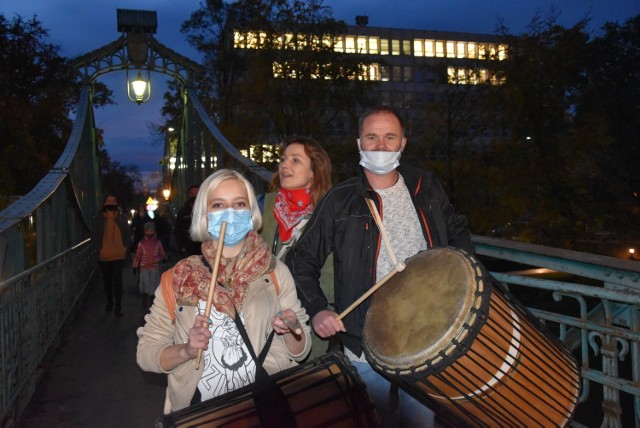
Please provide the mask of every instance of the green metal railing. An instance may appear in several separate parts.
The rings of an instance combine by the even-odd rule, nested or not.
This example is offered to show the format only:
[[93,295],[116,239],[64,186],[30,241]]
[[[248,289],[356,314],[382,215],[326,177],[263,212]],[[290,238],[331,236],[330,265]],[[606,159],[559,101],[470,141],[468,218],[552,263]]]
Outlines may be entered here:
[[[565,343],[577,359],[581,369],[582,389],[579,401],[584,406],[599,406],[600,410],[589,409],[582,423],[588,426],[619,427],[624,426],[640,426],[640,263],[633,260],[626,260],[486,237],[474,236],[476,254],[488,264],[510,262],[525,266],[517,272],[492,272],[493,276],[507,287],[540,320]],[[575,419],[580,419],[580,405]],[[598,419],[593,421],[594,413]]]

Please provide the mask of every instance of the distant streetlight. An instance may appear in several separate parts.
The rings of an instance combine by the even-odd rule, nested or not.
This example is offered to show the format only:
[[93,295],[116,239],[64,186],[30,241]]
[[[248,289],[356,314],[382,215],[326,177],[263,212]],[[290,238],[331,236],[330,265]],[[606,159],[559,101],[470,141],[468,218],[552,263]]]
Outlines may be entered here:
[[132,101],[137,103],[138,105],[149,100],[151,95],[150,85],[151,87],[150,74],[146,80],[142,76],[139,70],[135,79],[129,81],[128,70],[127,68],[127,92],[128,98]]
[[162,192],[165,199],[166,200],[168,201],[169,197],[170,197],[171,191],[169,188],[164,188]]
[[633,248],[629,248],[628,250],[629,254],[629,258],[631,259],[635,259],[635,249]]

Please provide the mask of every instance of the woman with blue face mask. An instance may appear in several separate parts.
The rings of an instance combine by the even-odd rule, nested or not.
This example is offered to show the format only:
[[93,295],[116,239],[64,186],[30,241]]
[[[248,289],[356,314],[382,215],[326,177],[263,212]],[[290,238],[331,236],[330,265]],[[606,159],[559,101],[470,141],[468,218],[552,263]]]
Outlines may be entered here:
[[[294,366],[308,355],[311,344],[308,317],[297,296],[295,286],[287,267],[272,254],[268,246],[256,231],[261,225],[262,219],[252,186],[239,172],[232,170],[219,170],[203,182],[195,202],[190,232],[193,240],[202,242],[202,255],[191,256],[178,262],[170,272],[170,290],[175,298],[175,307],[170,314],[170,300],[163,292],[164,286],[158,288],[150,313],[145,316],[145,325],[138,330],[139,340],[137,354],[138,363],[143,370],[169,374],[164,412],[169,413],[253,383],[258,373],[272,374]],[[227,224],[213,298],[210,318],[204,316],[207,297],[223,221]],[[198,350],[202,350],[202,359],[196,364]]]

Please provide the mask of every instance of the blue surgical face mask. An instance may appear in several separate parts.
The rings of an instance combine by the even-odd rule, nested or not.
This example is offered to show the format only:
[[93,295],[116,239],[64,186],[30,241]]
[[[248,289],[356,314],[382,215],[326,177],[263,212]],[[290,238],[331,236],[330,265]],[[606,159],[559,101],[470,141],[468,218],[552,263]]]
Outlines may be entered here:
[[219,239],[220,234],[221,224],[224,220],[227,224],[224,240],[225,245],[233,246],[242,241],[245,237],[253,228],[253,222],[250,210],[236,210],[232,208],[207,213],[208,221],[208,233],[216,239]]

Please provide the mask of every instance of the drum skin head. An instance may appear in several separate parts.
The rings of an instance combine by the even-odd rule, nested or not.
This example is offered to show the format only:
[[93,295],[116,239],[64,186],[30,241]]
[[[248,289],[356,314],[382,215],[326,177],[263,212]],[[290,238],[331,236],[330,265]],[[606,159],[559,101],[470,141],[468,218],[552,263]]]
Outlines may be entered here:
[[423,370],[438,363],[440,359],[457,350],[452,342],[473,339],[467,326],[474,324],[477,316],[476,309],[483,303],[484,283],[478,263],[470,263],[471,257],[463,251],[450,248],[435,248],[417,254],[406,260],[406,269],[395,275],[375,293],[366,317],[364,331],[364,347],[366,355],[375,366],[380,366],[384,370],[388,368],[395,372]]

